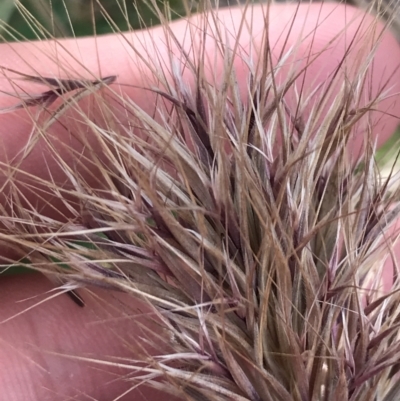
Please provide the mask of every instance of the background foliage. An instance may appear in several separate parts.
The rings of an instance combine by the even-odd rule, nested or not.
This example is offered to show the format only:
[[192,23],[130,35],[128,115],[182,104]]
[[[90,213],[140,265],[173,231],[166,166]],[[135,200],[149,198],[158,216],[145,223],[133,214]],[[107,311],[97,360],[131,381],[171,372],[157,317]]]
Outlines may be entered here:
[[[150,26],[158,24],[159,20],[151,10],[150,6],[143,0],[10,0],[0,0],[0,20],[11,28],[11,33],[8,28],[2,27],[3,41],[38,39],[38,29],[34,29],[31,22],[34,18],[39,21],[48,32],[41,35],[59,37],[84,36],[88,35],[109,33],[118,30],[139,29],[145,26]],[[185,13],[182,0],[170,0],[166,2],[157,0],[161,9],[171,8],[169,12],[172,19],[178,18]]]

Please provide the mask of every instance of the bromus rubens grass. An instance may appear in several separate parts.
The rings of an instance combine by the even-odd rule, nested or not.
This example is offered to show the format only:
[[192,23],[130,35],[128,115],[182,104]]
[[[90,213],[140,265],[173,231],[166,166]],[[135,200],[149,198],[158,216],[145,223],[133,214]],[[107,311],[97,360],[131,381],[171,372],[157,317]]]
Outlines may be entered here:
[[[141,33],[119,33],[121,45],[143,72],[143,81],[123,82],[110,68],[96,72],[76,68],[81,57],[58,39],[60,59],[77,58],[75,67],[66,61],[57,74],[2,64],[2,76],[13,85],[6,95],[11,101],[1,112],[13,115],[23,111],[31,129],[24,149],[1,167],[8,178],[3,190],[8,196],[1,209],[1,242],[20,254],[22,259],[9,261],[8,268],[21,263],[60,282],[59,293],[75,290],[83,303],[92,286],[124,292],[148,305],[148,318],[159,330],[136,340],[143,351],[122,361],[127,373],[123,379],[135,386],[153,386],[184,400],[286,401],[291,400],[400,400],[399,284],[395,250],[400,190],[394,169],[388,178],[382,178],[376,159],[378,121],[391,113],[391,77],[383,77],[378,89],[370,83],[384,30],[374,17],[348,20],[343,31],[333,37],[325,48],[315,53],[313,46],[319,26],[305,24],[303,37],[294,39],[290,31],[307,5],[302,5],[282,24],[281,35],[271,36],[271,25],[279,23],[271,5],[249,5],[223,12],[201,5],[199,14],[186,18],[185,29],[176,30],[165,9],[160,11],[155,3],[151,5],[162,27]],[[56,171],[49,167],[46,179],[35,176],[24,163],[40,143]],[[346,47],[336,64],[312,70],[332,49]],[[121,363],[98,354],[98,364]],[[240,23],[229,22],[234,13],[241,15]],[[326,77],[316,84],[315,70]],[[53,134],[62,128],[64,137]]]

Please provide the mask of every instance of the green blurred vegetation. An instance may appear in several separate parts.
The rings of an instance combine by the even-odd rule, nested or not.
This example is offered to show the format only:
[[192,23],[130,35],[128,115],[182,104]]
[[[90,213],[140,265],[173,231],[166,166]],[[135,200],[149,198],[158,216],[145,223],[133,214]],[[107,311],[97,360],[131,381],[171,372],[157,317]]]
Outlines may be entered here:
[[[138,29],[159,24],[159,21],[148,2],[141,0],[7,0],[0,0],[0,20],[3,21],[0,31],[3,41],[28,40],[50,37],[60,37],[83,36],[108,33],[120,30]],[[164,1],[156,0],[160,10],[165,10],[164,14],[174,20],[185,14],[185,8],[182,0],[174,0]],[[39,29],[35,19],[44,29]]]

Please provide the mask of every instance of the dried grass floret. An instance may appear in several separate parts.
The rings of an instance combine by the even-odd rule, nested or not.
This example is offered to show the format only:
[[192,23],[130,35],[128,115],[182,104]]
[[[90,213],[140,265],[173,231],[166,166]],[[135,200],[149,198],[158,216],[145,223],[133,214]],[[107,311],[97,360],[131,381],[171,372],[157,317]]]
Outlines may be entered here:
[[[396,233],[392,230],[399,211],[399,191],[393,178],[382,180],[374,159],[375,145],[371,131],[366,131],[362,163],[349,155],[349,144],[360,121],[368,121],[369,114],[385,96],[385,85],[374,98],[365,100],[369,64],[359,64],[357,75],[343,79],[345,57],[322,91],[300,96],[294,109],[285,96],[313,60],[282,82],[278,82],[279,69],[297,49],[291,49],[274,65],[266,28],[262,57],[256,63],[251,52],[243,53],[236,43],[230,45],[224,32],[211,32],[225,64],[222,84],[212,80],[204,70],[205,46],[202,40],[197,60],[182,49],[178,56],[172,53],[169,72],[154,64],[154,75],[160,77],[160,87],[148,89],[159,96],[157,115],[149,115],[136,104],[113,91],[110,77],[92,81],[41,81],[54,87],[41,97],[24,100],[23,108],[39,103],[48,109],[49,100],[67,88],[72,91],[99,86],[94,94],[110,123],[105,127],[81,114],[103,147],[103,154],[93,161],[104,185],[97,189],[90,187],[82,176],[54,154],[70,181],[67,189],[50,182],[42,183],[53,196],[73,198],[74,204],[64,202],[72,216],[62,223],[42,215],[21,199],[15,188],[13,214],[3,218],[9,232],[0,238],[24,249],[32,268],[65,280],[71,287],[97,285],[130,293],[150,304],[162,332],[154,345],[161,353],[129,361],[132,385],[145,383],[190,400],[393,400],[400,395],[398,381],[399,355],[398,326],[399,322],[397,270],[388,289],[382,290],[383,265],[387,257],[392,258]],[[116,124],[117,116],[101,95],[102,90],[119,99],[133,123],[129,126]],[[241,94],[233,62],[240,56],[250,71],[245,97]],[[176,47],[179,42],[165,24],[166,37]],[[54,114],[43,123],[47,128],[55,119]],[[217,18],[212,10],[204,20]],[[206,21],[201,29],[208,33]]]

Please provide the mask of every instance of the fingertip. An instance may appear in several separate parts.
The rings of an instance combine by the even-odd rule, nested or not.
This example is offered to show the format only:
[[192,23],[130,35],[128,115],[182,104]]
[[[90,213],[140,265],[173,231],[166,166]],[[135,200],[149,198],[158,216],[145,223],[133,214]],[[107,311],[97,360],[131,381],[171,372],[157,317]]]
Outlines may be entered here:
[[141,386],[135,389],[137,383],[132,378],[135,373],[134,369],[130,369],[130,361],[140,359],[144,350],[139,347],[139,337],[146,338],[150,342],[150,331],[157,331],[149,323],[145,305],[136,301],[134,297],[112,291],[100,290],[90,293],[81,290],[80,295],[84,297],[86,305],[81,309],[65,295],[61,295],[51,300],[41,302],[53,294],[50,282],[39,274],[31,274],[1,278],[0,302],[2,306],[0,314],[1,328],[0,343],[0,387],[9,400],[64,400],[68,398],[107,400],[113,399],[126,392],[126,396],[120,400],[134,399],[139,401],[159,399],[160,393],[145,386]]

